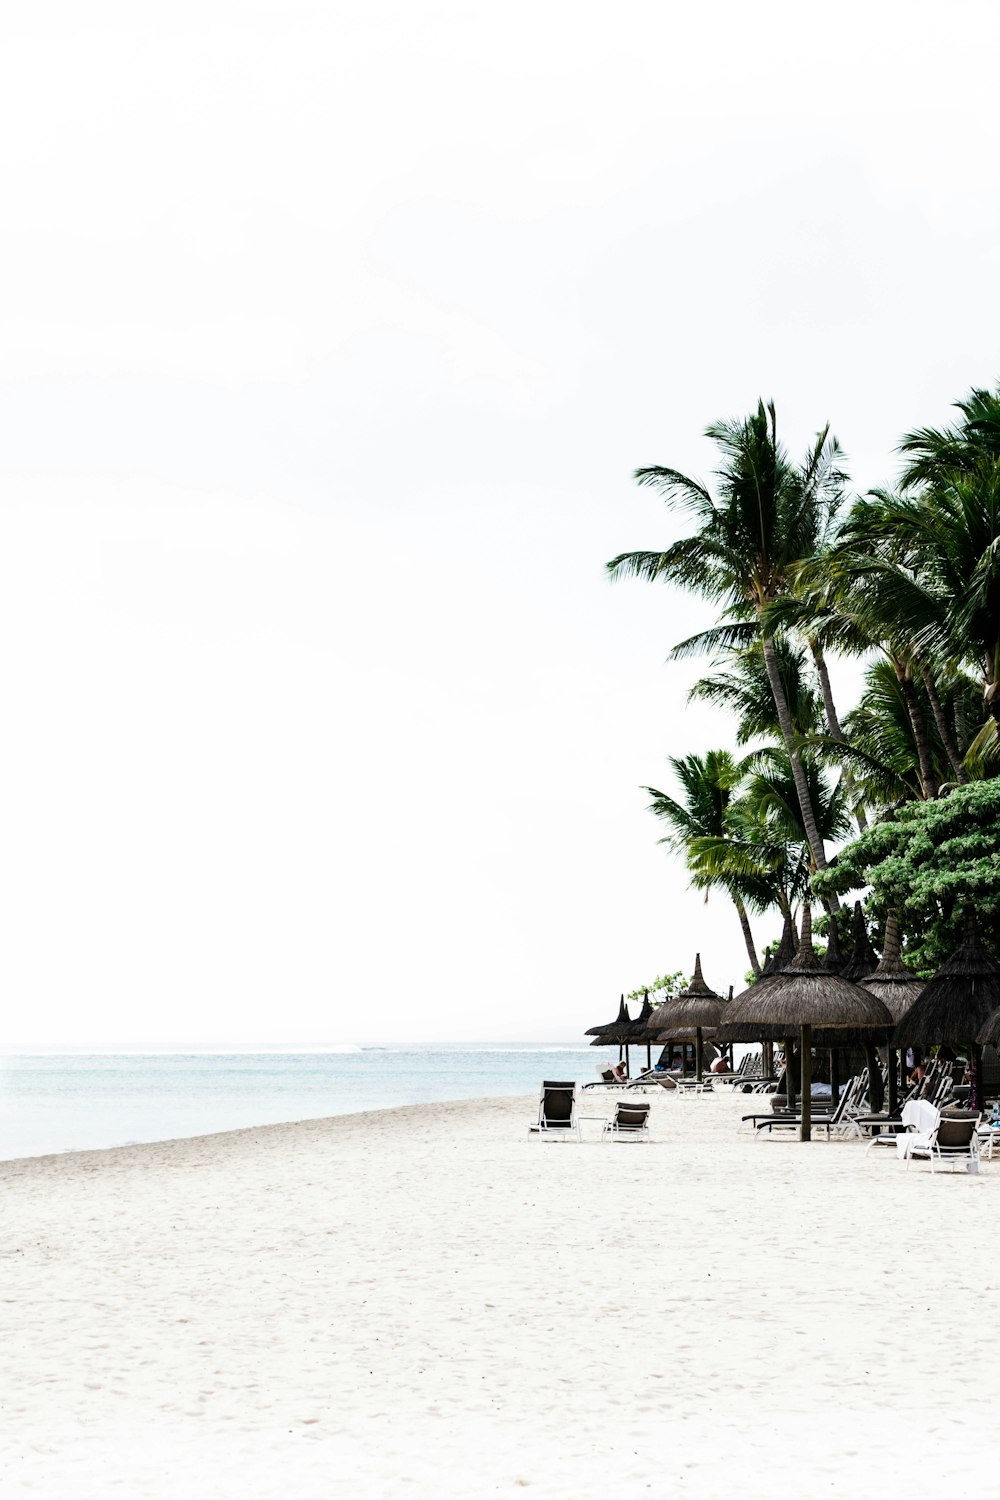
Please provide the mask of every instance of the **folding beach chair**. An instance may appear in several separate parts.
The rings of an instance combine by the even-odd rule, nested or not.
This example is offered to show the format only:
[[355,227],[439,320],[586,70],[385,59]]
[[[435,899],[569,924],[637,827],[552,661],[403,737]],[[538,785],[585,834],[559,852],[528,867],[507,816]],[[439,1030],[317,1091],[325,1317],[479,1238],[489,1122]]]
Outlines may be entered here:
[[649,1128],[650,1104],[646,1102],[629,1102],[619,1101],[616,1105],[613,1120],[605,1120],[602,1135],[602,1141],[615,1139],[646,1140],[651,1139]]
[[575,1137],[578,1143],[581,1139],[579,1122],[576,1117],[575,1106],[575,1082],[545,1081],[541,1085],[538,1120],[537,1125],[530,1128],[538,1133],[540,1139],[563,1140]]
[[907,1101],[902,1108],[900,1124],[902,1128],[896,1132],[883,1132],[873,1136],[866,1150],[866,1155],[873,1149],[883,1146],[893,1146],[900,1158],[906,1157],[912,1145],[921,1145],[930,1140],[940,1119],[940,1111],[927,1099],[913,1099]]
[[935,1163],[942,1163],[946,1160],[958,1161],[971,1171],[978,1171],[979,1155],[979,1143],[978,1130],[980,1115],[978,1111],[954,1111],[949,1114],[939,1114],[937,1125],[927,1136],[915,1136],[900,1138],[899,1147],[906,1146],[907,1170],[915,1157],[925,1157],[929,1160],[932,1173],[936,1170]]

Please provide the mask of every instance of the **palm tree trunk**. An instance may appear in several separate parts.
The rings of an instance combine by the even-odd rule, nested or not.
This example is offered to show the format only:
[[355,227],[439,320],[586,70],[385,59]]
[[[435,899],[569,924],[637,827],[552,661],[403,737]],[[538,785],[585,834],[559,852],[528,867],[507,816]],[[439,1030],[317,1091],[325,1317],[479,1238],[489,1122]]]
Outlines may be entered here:
[[740,900],[734,897],[734,904],[739,916],[745,944],[755,978],[760,976],[761,968],[755,949],[747,912],[744,903]]
[[[815,639],[809,637],[809,644],[817,672],[823,698],[829,736],[846,747],[848,742],[840,723],[832,693],[832,688],[823,650]],[[849,799],[857,784],[847,764],[843,768],[844,785]],[[866,831],[868,824],[863,805],[859,803],[854,814],[860,832]]]
[[933,770],[930,748],[924,719],[908,668],[892,657],[892,662],[907,710],[913,732],[918,759],[919,776],[924,800],[933,800],[938,793]]
[[968,748],[969,740],[966,717],[965,703],[960,689],[956,689],[952,696],[952,702],[956,731],[958,751],[963,757]]
[[922,677],[928,696],[940,738],[955,776],[960,785],[969,784],[969,778],[953,740],[944,710],[940,700],[932,674],[927,666],[922,664],[921,669]]
[[804,826],[816,870],[826,869],[828,864],[809,790],[803,763],[795,742],[795,736],[783,683],[778,670],[773,638],[765,638],[763,642],[763,654],[783,738],[790,762]]

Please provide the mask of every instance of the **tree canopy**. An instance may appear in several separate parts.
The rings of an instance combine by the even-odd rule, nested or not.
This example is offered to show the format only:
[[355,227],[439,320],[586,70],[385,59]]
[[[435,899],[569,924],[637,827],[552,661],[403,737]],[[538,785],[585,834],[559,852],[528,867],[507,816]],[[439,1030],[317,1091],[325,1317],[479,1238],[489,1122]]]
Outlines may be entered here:
[[970,904],[976,911],[984,944],[994,951],[1000,950],[1000,780],[993,779],[954,789],[948,796],[933,802],[910,801],[843,848],[832,867],[814,877],[814,888],[828,896],[871,886],[868,908],[881,926],[890,907],[896,907],[907,939],[906,962],[918,973],[928,978],[955,947],[961,936],[964,909]]

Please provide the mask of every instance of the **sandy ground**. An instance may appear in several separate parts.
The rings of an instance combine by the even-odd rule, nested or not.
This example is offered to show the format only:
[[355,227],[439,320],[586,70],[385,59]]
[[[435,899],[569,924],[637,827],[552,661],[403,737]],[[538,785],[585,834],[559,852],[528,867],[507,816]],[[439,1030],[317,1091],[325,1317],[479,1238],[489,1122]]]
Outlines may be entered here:
[[[657,1098],[654,1141],[601,1146],[595,1124],[581,1146],[528,1138],[534,1101],[491,1100],[416,1107],[170,1143],[1,1164],[0,1493],[83,1500],[103,1496],[313,1500],[333,1496],[589,1497],[851,1495],[854,1500],[974,1482],[981,1494],[1000,1493],[995,1481],[997,1252],[1000,1160],[976,1177],[905,1166],[849,1143],[754,1141],[736,1130],[745,1097]],[[602,1113],[603,1100],[587,1095],[586,1112]]]

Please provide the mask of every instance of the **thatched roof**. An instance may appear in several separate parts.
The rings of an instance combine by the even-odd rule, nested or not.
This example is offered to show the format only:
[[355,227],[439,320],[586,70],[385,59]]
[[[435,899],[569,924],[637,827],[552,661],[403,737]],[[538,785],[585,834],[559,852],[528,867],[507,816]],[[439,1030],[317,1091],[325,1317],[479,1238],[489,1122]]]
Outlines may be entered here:
[[694,975],[689,985],[675,997],[664,1002],[654,1011],[650,1024],[664,1032],[674,1027],[704,1028],[717,1026],[727,1005],[726,1001],[706,984],[701,968],[700,954],[696,954]]
[[870,942],[862,904],[859,899],[854,905],[854,925],[853,929],[854,945],[851,955],[841,971],[844,978],[857,983],[873,972],[878,962],[878,957]]
[[831,914],[829,921],[829,930],[827,950],[821,962],[821,966],[826,972],[841,973],[847,960],[840,947],[836,915]]
[[980,1037],[1000,1004],[1000,966],[980,943],[974,910],[967,910],[963,939],[953,953],[941,966],[896,1025],[892,1043],[897,1046],[929,1046],[937,1044],[968,1044]]
[[794,960],[781,972],[760,980],[732,1002],[718,1036],[722,1041],[778,1040],[795,1032],[803,1025],[846,1032],[853,1029],[886,1028],[892,1024],[891,1015],[880,1001],[856,984],[822,969],[812,944],[810,907],[806,906],[803,913],[802,939]]
[[923,990],[926,982],[907,969],[902,961],[900,927],[896,910],[891,908],[887,915],[882,958],[873,973],[861,979],[862,986],[882,1001],[893,1016],[895,1022],[899,1021]]
[[632,1023],[633,1029],[632,1041],[636,1043],[651,1043],[657,1041],[660,1029],[652,1023],[656,1008],[651,1004],[648,989],[644,994],[642,1007],[638,1018]]
[[763,968],[760,978],[769,977],[785,968],[795,955],[797,947],[797,936],[790,912],[786,912],[781,939],[777,949],[768,959]]
[[631,1020],[625,1001],[624,995],[621,995],[619,1010],[616,1020],[601,1026],[596,1026],[587,1030],[583,1035],[597,1037],[597,1045],[616,1044],[621,1044],[627,1039],[631,1040],[632,1029],[635,1023]]
[[663,1045],[673,1042],[697,1042],[697,1030],[701,1029],[703,1041],[716,1037],[716,1030],[712,1028],[683,1027],[679,1026],[675,1028],[668,1028],[655,1038],[656,1042]]

